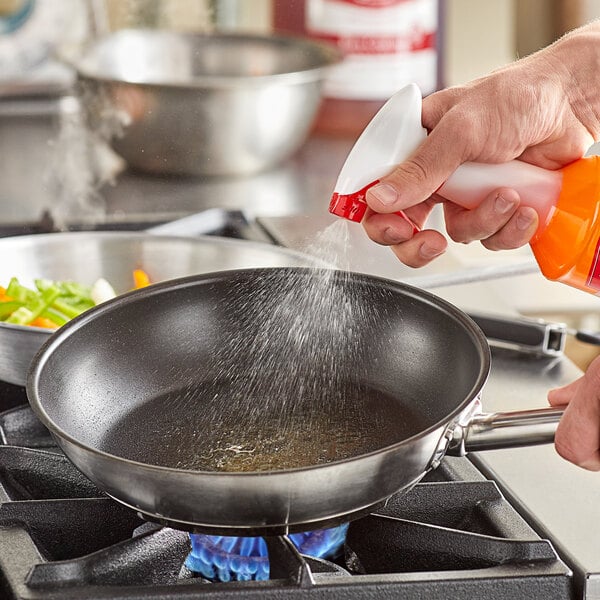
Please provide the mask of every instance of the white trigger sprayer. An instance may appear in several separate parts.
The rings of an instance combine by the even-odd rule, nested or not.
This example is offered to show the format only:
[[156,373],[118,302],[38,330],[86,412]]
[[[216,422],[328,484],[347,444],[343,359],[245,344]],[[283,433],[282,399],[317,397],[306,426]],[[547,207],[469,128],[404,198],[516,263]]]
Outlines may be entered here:
[[[542,272],[547,278],[565,283],[594,294],[600,293],[600,156],[579,159],[559,170],[548,170],[517,160],[499,164],[463,163],[436,192],[440,196],[467,209],[476,208],[488,194],[501,187],[511,187],[519,192],[522,205],[534,208],[539,215],[539,226],[530,244]],[[367,208],[365,199],[367,190],[411,155],[426,138],[427,133],[421,124],[422,97],[419,88],[413,83],[399,91],[387,101],[367,126],[351,150],[339,175],[329,207],[331,213],[355,222],[361,222]]]

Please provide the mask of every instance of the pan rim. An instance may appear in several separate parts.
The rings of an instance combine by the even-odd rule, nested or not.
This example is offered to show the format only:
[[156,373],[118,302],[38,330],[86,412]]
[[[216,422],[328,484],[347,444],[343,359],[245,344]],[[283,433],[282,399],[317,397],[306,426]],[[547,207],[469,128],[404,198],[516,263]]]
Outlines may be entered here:
[[[29,403],[35,414],[58,440],[63,440],[86,452],[113,462],[155,472],[188,477],[195,474],[223,479],[227,477],[239,478],[246,477],[274,477],[298,473],[312,472],[364,460],[368,458],[394,452],[399,448],[428,435],[439,429],[445,429],[471,405],[477,400],[489,376],[491,365],[491,352],[485,336],[477,324],[465,313],[450,302],[430,292],[402,282],[378,276],[355,272],[350,273],[359,280],[378,283],[393,287],[445,311],[466,328],[481,351],[481,363],[476,380],[465,398],[447,415],[428,427],[402,440],[372,451],[332,462],[278,470],[233,472],[184,469],[146,463],[119,456],[99,449],[84,443],[64,431],[48,414],[42,404],[39,393],[39,383],[44,367],[55,348],[66,338],[73,334],[88,322],[114,310],[118,306],[135,302],[138,296],[148,297],[161,294],[166,289],[176,289],[194,286],[200,282],[220,281],[225,276],[231,277],[250,271],[257,272],[280,271],[306,271],[323,270],[324,267],[260,267],[214,272],[177,278],[154,284],[146,288],[128,292],[86,311],[63,326],[46,341],[33,358],[27,377],[26,390]],[[339,269],[324,268],[330,270],[344,272]]]

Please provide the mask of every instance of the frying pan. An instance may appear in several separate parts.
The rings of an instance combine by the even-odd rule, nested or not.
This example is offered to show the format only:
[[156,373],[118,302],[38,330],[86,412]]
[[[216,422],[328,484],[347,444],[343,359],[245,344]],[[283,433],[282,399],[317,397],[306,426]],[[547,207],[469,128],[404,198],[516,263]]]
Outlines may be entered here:
[[404,284],[362,274],[323,269],[294,267],[229,271],[179,279],[129,293],[92,309],[60,329],[35,357],[26,386],[31,406],[72,462],[110,496],[150,519],[182,529],[225,534],[268,535],[321,528],[365,514],[397,491],[409,489],[442,459],[446,452],[551,442],[561,411],[545,408],[526,414],[478,415],[479,398],[490,368],[489,346],[479,328],[459,309],[430,293]]
[[[187,230],[187,218],[143,232],[72,232],[16,236],[0,240],[0,285],[6,285],[12,276],[17,276],[22,283],[32,285],[35,278],[45,278],[59,280],[71,280],[90,285],[100,277],[107,279],[120,294],[133,286],[132,269],[143,268],[148,272],[153,282],[194,274],[250,267],[299,266],[315,264],[316,260],[300,253],[270,245],[202,235],[195,238],[173,235],[163,235],[163,232]],[[8,324],[1,322],[0,327],[0,379],[16,385],[25,385],[27,371],[34,355],[51,334],[51,330],[41,328]],[[194,216],[204,219],[212,214],[207,211]]]

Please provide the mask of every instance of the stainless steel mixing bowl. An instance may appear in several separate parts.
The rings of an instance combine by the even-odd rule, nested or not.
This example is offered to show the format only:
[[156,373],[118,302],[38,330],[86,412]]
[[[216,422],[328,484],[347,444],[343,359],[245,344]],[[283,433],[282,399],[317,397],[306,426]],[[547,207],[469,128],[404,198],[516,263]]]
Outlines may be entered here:
[[[232,34],[194,34],[155,30],[122,30],[97,41],[85,49],[73,64],[79,76],[82,104],[87,113],[91,127],[110,132],[110,143],[132,168],[153,173],[199,175],[228,175],[253,173],[274,165],[290,156],[306,138],[320,102],[322,84],[326,69],[340,60],[339,52],[330,46],[302,38]],[[112,119],[108,107],[114,108],[123,127],[121,132],[106,123]]]

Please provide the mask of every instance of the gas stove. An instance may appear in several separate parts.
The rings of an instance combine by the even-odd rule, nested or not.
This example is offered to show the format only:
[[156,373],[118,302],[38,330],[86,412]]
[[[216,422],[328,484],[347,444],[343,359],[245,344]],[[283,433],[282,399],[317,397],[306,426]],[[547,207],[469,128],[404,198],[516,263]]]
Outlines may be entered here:
[[[524,505],[481,455],[459,458],[448,457],[408,494],[395,496],[372,514],[348,524],[335,550],[323,556],[296,544],[292,536],[253,540],[216,539],[206,543],[188,533],[146,522],[139,515],[106,496],[74,468],[30,410],[24,389],[0,383],[0,597],[8,600],[67,599],[216,598],[409,598],[581,598],[587,569],[570,560],[559,539],[547,532],[531,506]],[[491,378],[486,387],[488,409],[520,408],[570,375],[560,352],[544,342],[524,343],[519,330],[502,323],[502,335],[510,334],[512,348],[494,348]],[[282,220],[249,220],[244,212],[217,209],[197,221],[202,233],[294,246],[282,234]],[[161,219],[100,224],[98,228],[139,230],[162,224]],[[251,548],[260,548],[258,562],[237,573],[232,565],[245,564]],[[517,380],[519,392],[512,392],[515,406],[504,406],[506,393]],[[50,219],[34,231],[54,230]],[[535,324],[536,335],[547,329]],[[503,406],[489,406],[497,399]]]
[[190,534],[146,522],[139,515],[103,494],[71,465],[29,408],[23,388],[1,384],[0,395],[0,596],[8,600],[129,599],[255,598],[260,599],[304,598],[420,598],[558,599],[575,597],[571,570],[562,562],[551,542],[537,534],[502,495],[496,483],[485,478],[467,458],[448,458],[407,494],[394,496],[374,513],[351,522],[344,530],[345,537],[336,553],[326,559],[302,555],[288,536],[268,538],[261,544],[268,549],[270,578],[262,581],[211,582],[189,569]]

